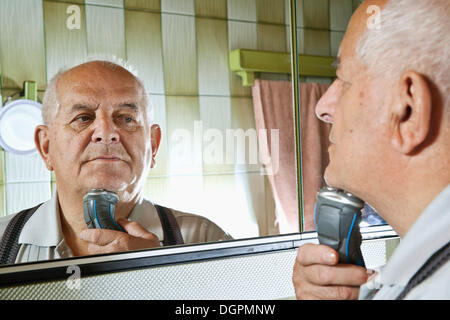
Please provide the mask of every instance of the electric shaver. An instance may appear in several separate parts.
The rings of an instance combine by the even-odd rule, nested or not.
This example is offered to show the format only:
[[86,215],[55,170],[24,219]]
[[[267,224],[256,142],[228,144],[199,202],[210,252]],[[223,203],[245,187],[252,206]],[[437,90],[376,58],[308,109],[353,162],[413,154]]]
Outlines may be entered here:
[[103,189],[92,189],[83,197],[84,211],[84,218],[88,228],[92,229],[96,228],[101,229],[107,229],[120,231],[124,231],[122,227],[115,221],[115,209],[119,199],[116,193]]
[[361,211],[364,206],[364,201],[347,192],[330,187],[324,187],[317,193],[314,211],[314,218],[320,244],[328,245],[337,251],[339,255],[339,263],[353,264],[365,267],[363,256],[360,248],[362,240],[359,225],[361,218]]

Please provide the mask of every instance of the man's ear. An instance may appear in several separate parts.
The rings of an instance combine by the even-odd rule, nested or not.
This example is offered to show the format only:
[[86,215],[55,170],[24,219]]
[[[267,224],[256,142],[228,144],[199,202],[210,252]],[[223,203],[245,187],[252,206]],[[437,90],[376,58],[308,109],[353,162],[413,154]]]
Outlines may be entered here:
[[48,126],[42,125],[38,125],[35,130],[34,137],[36,147],[42,158],[48,170],[53,171],[53,167],[49,156],[49,130]]
[[429,84],[423,76],[413,71],[407,71],[402,75],[398,93],[399,98],[391,110],[391,140],[392,144],[397,151],[404,154],[410,154],[416,150],[426,139],[430,131],[430,122],[432,110],[432,96]]
[[152,153],[152,157],[151,168],[155,167],[156,165],[155,157],[156,157],[160,145],[161,139],[161,129],[159,125],[157,124],[153,124],[151,128],[151,139]]

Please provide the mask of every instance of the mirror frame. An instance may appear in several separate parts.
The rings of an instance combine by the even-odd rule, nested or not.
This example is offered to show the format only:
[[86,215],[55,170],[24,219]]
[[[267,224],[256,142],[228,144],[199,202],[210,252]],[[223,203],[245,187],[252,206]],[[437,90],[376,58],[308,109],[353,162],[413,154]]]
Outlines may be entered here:
[[[194,263],[200,261],[262,253],[268,253],[283,250],[291,250],[297,248],[300,242],[317,242],[317,233],[313,231],[303,232],[302,170],[300,136],[301,138],[300,126],[299,83],[300,83],[298,50],[297,45],[297,33],[296,0],[290,0],[289,7],[291,26],[291,60],[293,93],[292,97],[293,101],[295,125],[294,124],[296,152],[298,204],[299,220],[299,233],[241,239],[226,241],[156,248],[126,252],[44,261],[17,264],[13,265],[0,266],[0,288],[4,288],[23,284],[67,279],[68,275],[67,270],[68,266],[80,266],[82,277],[114,272],[128,271],[135,269],[184,263]],[[367,240],[398,237],[395,231],[388,225],[361,228],[362,238]]]
[[299,226],[299,231],[301,234],[304,230],[303,221],[303,190],[302,167],[301,138],[300,113],[300,107],[299,86],[300,82],[299,63],[297,28],[297,15],[296,0],[290,0],[289,10],[290,14],[291,30],[290,29],[291,37],[291,80],[293,88],[292,92],[294,115],[295,150],[296,155],[297,195]]
[[[0,267],[0,297],[3,291],[7,295],[8,288],[35,283],[67,280],[71,273],[68,268],[76,266],[80,268],[79,278],[97,276],[108,273],[132,271],[144,268],[149,268],[180,264],[198,263],[199,262],[261,254],[267,254],[290,250],[295,250],[304,243],[318,243],[317,232],[304,232],[291,234],[217,242],[158,248],[121,253],[106,254],[19,264]],[[399,238],[389,225],[360,228],[363,241],[370,241],[384,239],[388,240]],[[111,284],[112,289],[115,284]]]

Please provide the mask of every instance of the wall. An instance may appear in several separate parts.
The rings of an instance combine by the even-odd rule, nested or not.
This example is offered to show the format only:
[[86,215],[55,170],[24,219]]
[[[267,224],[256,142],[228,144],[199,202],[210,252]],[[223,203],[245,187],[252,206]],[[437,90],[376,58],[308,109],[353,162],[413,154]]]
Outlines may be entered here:
[[[260,165],[217,164],[205,163],[202,154],[207,143],[199,138],[200,144],[192,143],[189,154],[194,155],[190,164],[180,160],[180,145],[170,137],[179,129],[184,129],[196,136],[195,121],[201,121],[203,129],[216,128],[223,133],[228,129],[254,129],[253,109],[250,89],[242,86],[239,78],[228,70],[228,51],[238,48],[290,52],[289,17],[289,0],[76,0],[68,1],[46,0],[1,0],[0,5],[0,65],[2,69],[2,91],[3,99],[20,91],[24,80],[36,80],[41,100],[47,83],[61,66],[73,63],[92,54],[113,54],[132,63],[145,83],[155,110],[155,121],[162,126],[163,140],[157,159],[157,166],[149,175],[144,194],[155,201],[182,210],[206,215],[230,231],[236,238],[277,233],[274,224],[274,204],[266,177],[260,174]],[[299,16],[299,53],[322,55],[335,55],[349,18],[358,1],[349,0],[298,0],[297,5]],[[2,152],[0,166],[5,169],[0,175],[0,215],[13,213],[49,198],[54,181],[38,156],[24,158]],[[72,13],[66,11],[71,4],[80,9],[81,19],[80,28],[69,29],[66,24]],[[330,82],[330,79],[307,77],[302,80]],[[268,78],[288,79],[279,75],[261,75]]]

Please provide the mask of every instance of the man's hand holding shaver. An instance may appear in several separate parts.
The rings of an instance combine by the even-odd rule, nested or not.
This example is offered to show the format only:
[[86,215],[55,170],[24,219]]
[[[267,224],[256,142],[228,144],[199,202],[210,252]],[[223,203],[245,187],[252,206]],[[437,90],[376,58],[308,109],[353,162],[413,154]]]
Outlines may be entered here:
[[322,299],[329,300],[356,299],[358,298],[360,286],[366,282],[371,272],[362,267],[351,264],[338,264],[338,253],[333,249],[326,245],[306,244],[299,248],[296,260],[294,265],[293,280],[297,299]]
[[143,228],[139,223],[126,220],[127,219],[119,219],[117,222],[126,232],[104,229],[85,229],[79,235],[81,239],[89,243],[88,249],[90,254],[98,254],[118,252],[133,250],[153,248],[156,247],[160,247],[160,242],[157,236]]

